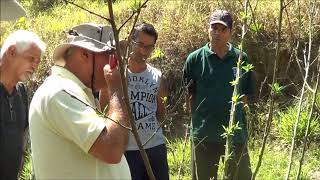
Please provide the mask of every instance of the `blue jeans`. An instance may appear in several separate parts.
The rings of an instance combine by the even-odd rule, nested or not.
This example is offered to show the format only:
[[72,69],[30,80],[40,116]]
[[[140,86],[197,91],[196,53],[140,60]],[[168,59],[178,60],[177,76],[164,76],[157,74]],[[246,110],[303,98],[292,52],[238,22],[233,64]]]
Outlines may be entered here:
[[[167,160],[167,150],[165,144],[161,144],[161,145],[156,146],[145,150],[148,157],[154,174],[156,179],[159,180],[169,180],[169,170]],[[131,173],[132,180],[149,180],[145,166],[142,158],[138,149],[133,151],[127,151],[125,152],[125,156],[129,165]]]

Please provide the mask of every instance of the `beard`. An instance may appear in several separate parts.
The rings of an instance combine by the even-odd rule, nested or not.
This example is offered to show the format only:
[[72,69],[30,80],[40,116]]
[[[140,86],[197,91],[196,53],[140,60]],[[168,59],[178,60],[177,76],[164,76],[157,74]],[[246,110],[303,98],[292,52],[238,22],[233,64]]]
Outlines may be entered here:
[[19,76],[19,80],[23,82],[27,81],[32,78],[32,73],[28,72],[24,73],[23,75]]

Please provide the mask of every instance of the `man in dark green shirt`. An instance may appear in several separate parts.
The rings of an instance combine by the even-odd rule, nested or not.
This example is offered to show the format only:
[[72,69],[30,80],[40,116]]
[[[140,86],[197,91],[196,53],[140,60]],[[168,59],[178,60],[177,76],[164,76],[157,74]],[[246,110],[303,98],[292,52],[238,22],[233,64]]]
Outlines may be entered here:
[[[233,21],[230,13],[223,10],[217,10],[210,16],[209,25],[209,36],[210,42],[203,47],[191,53],[187,59],[184,68],[184,74],[185,84],[188,85],[189,97],[192,114],[192,136],[194,141],[193,164],[193,178],[195,180],[197,176],[199,180],[212,178],[217,179],[218,166],[220,158],[225,153],[225,139],[221,136],[224,132],[223,126],[228,127],[231,107],[231,101],[233,94],[233,87],[230,82],[234,80],[236,75],[236,64],[241,52],[229,43],[232,35],[232,25]],[[248,135],[243,106],[248,102],[247,97],[253,94],[253,85],[251,79],[251,72],[245,72],[242,70],[241,75],[239,93],[244,96],[241,99],[243,103],[238,104],[236,108],[235,121],[239,122],[240,130],[236,130],[233,137],[234,152],[235,154],[232,159],[230,167],[230,179],[238,179],[245,180],[251,178],[251,173],[250,162],[246,145]],[[248,62],[247,55],[244,52],[242,57],[245,66]],[[239,166],[235,165],[240,161]]]

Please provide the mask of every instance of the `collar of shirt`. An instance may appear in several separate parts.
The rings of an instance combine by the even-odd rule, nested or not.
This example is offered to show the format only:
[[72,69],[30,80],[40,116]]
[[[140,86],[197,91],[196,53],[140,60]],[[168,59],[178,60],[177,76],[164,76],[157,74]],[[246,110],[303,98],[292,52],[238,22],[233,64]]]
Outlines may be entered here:
[[5,93],[3,94],[9,97],[11,96],[15,96],[17,93],[17,86],[15,86],[11,94],[9,93],[3,83],[0,82],[0,92],[1,92]]
[[[82,89],[85,94],[85,95],[80,92],[76,91],[76,92],[80,93],[82,97],[85,97],[86,101],[89,102],[90,105],[94,107],[94,106],[98,106],[96,102],[92,93],[92,90],[86,86],[71,72],[63,67],[59,66],[52,66],[51,70],[52,74],[53,75],[68,79],[75,83]],[[77,95],[71,92],[73,92],[75,91],[74,87],[71,85],[69,86],[64,88],[65,90],[73,94],[73,95]],[[83,98],[79,97],[77,98],[81,99]]]
[[[216,53],[210,49],[209,44],[208,42],[204,47],[205,52],[207,56],[214,55],[216,55]],[[226,57],[230,55],[230,51],[231,52],[233,47],[231,43],[228,43],[228,47],[229,47],[228,51],[225,56]]]
[[53,75],[57,75],[62,77],[65,78],[72,80],[74,82],[84,90],[89,89],[91,88],[89,88],[82,83],[75,75],[68,70],[63,67],[59,66],[52,66],[51,70],[52,74]]

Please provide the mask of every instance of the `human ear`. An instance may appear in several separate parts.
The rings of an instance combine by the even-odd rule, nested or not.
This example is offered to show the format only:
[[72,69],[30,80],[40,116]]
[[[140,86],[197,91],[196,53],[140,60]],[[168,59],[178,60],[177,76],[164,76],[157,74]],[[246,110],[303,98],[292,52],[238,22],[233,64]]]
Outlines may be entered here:
[[90,54],[88,50],[81,48],[81,49],[80,53],[82,58],[87,59],[89,59],[89,55],[90,57],[89,53]]
[[8,56],[12,57],[16,56],[17,52],[16,46],[15,45],[11,45],[6,52]]

